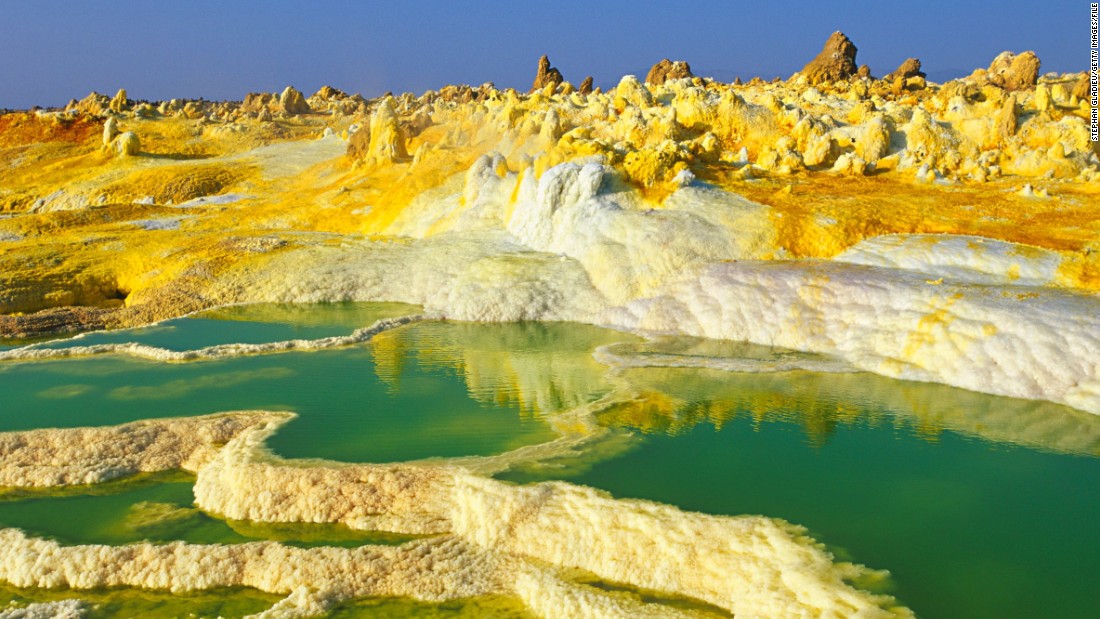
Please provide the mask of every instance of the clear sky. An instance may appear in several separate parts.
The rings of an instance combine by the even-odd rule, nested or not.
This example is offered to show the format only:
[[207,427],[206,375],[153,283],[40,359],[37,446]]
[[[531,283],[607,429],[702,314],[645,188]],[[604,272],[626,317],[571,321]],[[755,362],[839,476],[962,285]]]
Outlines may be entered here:
[[908,56],[920,57],[931,79],[941,81],[986,65],[1001,50],[1035,50],[1045,72],[1083,71],[1088,67],[1088,2],[1076,0],[895,2],[891,0],[818,2],[650,1],[618,2],[555,0],[496,2],[417,0],[381,2],[146,0],[141,2],[60,0],[0,0],[0,107],[57,106],[95,90],[109,95],[124,86],[132,98],[156,100],[174,98],[241,99],[250,91],[278,91],[290,83],[309,95],[324,84],[374,97],[386,91],[419,93],[450,83],[494,83],[499,87],[530,88],[538,56],[544,53],[575,84],[591,73],[599,86],[614,85],[623,74],[641,74],[662,57],[687,60],[696,74],[722,79],[789,76],[816,54],[832,31],[843,30],[859,48],[857,63],[869,65],[876,76],[890,72]]

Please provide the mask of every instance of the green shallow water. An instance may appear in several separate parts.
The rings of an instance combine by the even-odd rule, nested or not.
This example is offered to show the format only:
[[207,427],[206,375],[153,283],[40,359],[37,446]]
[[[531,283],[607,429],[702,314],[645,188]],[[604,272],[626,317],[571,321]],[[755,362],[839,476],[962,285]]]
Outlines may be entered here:
[[[894,594],[921,617],[1095,617],[1100,609],[1100,595],[1091,581],[1100,565],[1095,519],[1100,512],[1100,418],[1055,405],[982,395],[936,385],[909,383],[863,374],[741,374],[699,369],[646,368],[610,372],[591,358],[596,346],[633,341],[635,353],[670,353],[697,361],[713,357],[776,358],[789,352],[681,338],[645,344],[628,335],[576,324],[480,325],[430,322],[383,333],[367,344],[336,350],[288,353],[181,364],[147,362],[112,356],[33,363],[0,363],[0,430],[111,424],[145,418],[264,408],[296,411],[300,416],[272,438],[269,445],[279,455],[355,461],[385,461],[495,453],[554,438],[545,416],[594,401],[614,389],[629,391],[634,398],[600,413],[599,422],[633,435],[631,449],[592,454],[563,468],[514,470],[499,477],[519,483],[559,478],[604,489],[617,496],[646,498],[714,514],[764,514],[804,525],[839,557],[892,571]],[[399,542],[332,528],[275,528],[219,520],[193,509],[188,477],[161,477],[49,494],[0,495],[0,522],[69,543],[185,540],[198,543],[276,539],[300,545]],[[394,304],[234,307],[133,332],[95,334],[50,346],[135,341],[181,350],[219,343],[268,341],[344,334],[384,317],[416,312]],[[267,607],[278,598],[249,590],[216,591],[180,598],[163,593],[123,590],[91,594],[0,589],[0,603],[78,596],[100,605],[93,616],[179,616],[184,614],[239,616]],[[525,616],[517,600],[498,598],[434,605],[402,600],[362,600],[345,603],[331,613],[335,617]]]
[[235,588],[196,592],[176,593],[130,589],[115,589],[88,591],[22,589],[0,584],[0,613],[7,608],[19,608],[31,603],[39,603],[76,598],[84,602],[85,616],[89,619],[115,619],[148,618],[152,619],[214,617],[236,618],[261,612],[278,602],[283,597],[245,588]]
[[[433,362],[434,356],[451,355],[472,332],[469,324],[421,323],[377,338],[369,344],[336,349],[238,357],[190,363],[164,363],[113,355],[23,363],[0,363],[0,389],[6,396],[0,431],[115,424],[156,417],[185,416],[244,409],[290,410],[300,414],[268,443],[277,454],[297,458],[315,457],[352,462],[377,462],[492,454],[553,439],[554,435],[533,408],[502,382],[484,385],[459,361]],[[207,317],[174,321],[168,334],[156,327],[128,332],[98,333],[54,346],[130,341],[182,349],[234,341],[232,330],[241,327],[251,342],[279,341],[290,335],[315,338],[343,334],[378,319],[411,312],[394,304],[354,304],[296,314],[278,306],[264,310],[233,307]],[[569,327],[532,325],[526,329],[535,340],[568,341],[566,353],[581,354],[607,337],[601,329],[582,328],[580,336],[557,338],[553,333]],[[296,315],[306,325],[262,320],[284,320]],[[488,345],[507,347],[489,338]],[[183,345],[192,338],[196,346]]]
[[[49,591],[15,588],[0,584],[0,610],[24,607],[28,604],[78,598],[85,603],[85,617],[90,619],[145,618],[152,619],[185,618],[234,618],[261,612],[278,602],[282,597],[247,588],[235,588],[198,592],[174,593],[123,588],[92,591]],[[398,598],[389,598],[349,601],[337,606],[326,616],[330,619],[403,619],[413,617],[420,619],[536,619],[526,609],[520,600],[501,596],[492,596],[487,598],[464,599],[438,604],[432,604]]]
[[[641,434],[635,450],[563,478],[612,492],[617,497],[644,498],[713,514],[760,514],[801,524],[840,557],[892,572],[892,593],[921,617],[1095,617],[1100,609],[1100,595],[1093,581],[1100,565],[1100,537],[1095,520],[1100,513],[1100,459],[1096,458],[1098,420],[1093,416],[1046,404],[986,396],[940,386],[908,383],[862,374],[823,375],[806,372],[750,375],[693,369],[639,369],[626,372],[631,383],[643,389],[643,402],[606,411],[604,423],[633,428]],[[520,483],[564,476],[519,471],[500,476]],[[950,417],[956,409],[970,414],[972,419]],[[1001,440],[975,437],[975,428]],[[944,430],[943,422],[951,421],[960,429]],[[1015,437],[1008,433],[1024,417]]]
[[367,544],[397,544],[415,537],[352,530],[341,524],[272,524],[222,520],[211,516],[194,507],[193,476],[182,473],[169,473],[150,476],[137,480],[60,490],[20,492],[0,496],[0,527],[17,527],[32,535],[53,539],[64,545],[95,544],[117,545],[142,541],[163,542],[179,540],[195,544],[231,544],[262,540],[272,540],[299,547],[326,546],[352,547]]

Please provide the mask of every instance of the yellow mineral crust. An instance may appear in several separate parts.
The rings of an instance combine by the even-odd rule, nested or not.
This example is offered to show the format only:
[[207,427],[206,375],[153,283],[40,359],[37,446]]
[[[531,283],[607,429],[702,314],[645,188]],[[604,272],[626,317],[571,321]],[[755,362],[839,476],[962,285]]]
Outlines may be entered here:
[[252,426],[263,425],[281,416],[274,413],[228,413],[201,417],[152,421],[141,421],[110,428],[45,429],[20,432],[0,433],[0,455],[4,463],[0,470],[0,487],[42,487],[98,483],[143,472],[154,472],[181,468],[194,471],[209,461],[220,446]]
[[[260,301],[393,300],[423,305],[433,314],[472,320],[566,320],[776,343],[772,331],[735,328],[730,319],[755,315],[792,317],[781,342],[794,348],[834,354],[860,369],[1100,409],[1095,362],[1056,363],[1042,350],[1041,371],[1058,376],[1052,389],[1021,384],[1035,355],[1019,357],[1000,318],[957,335],[958,322],[921,320],[943,310],[926,299],[925,282],[965,286],[963,308],[971,296],[997,297],[999,316],[1029,316],[1029,299],[1050,297],[1057,317],[1042,321],[1044,330],[1065,322],[1085,358],[1095,359],[1096,294],[1100,289],[1100,164],[1096,144],[1088,140],[1088,108],[1074,93],[1081,76],[1032,76],[1039,59],[1027,53],[997,59],[988,69],[946,84],[874,80],[864,72],[815,64],[786,82],[726,84],[695,76],[649,84],[629,75],[607,92],[582,92],[552,80],[527,94],[482,84],[368,100],[327,87],[307,100],[295,89],[250,95],[243,103],[176,100],[139,105],[122,91],[114,99],[94,93],[64,110],[3,114],[0,126],[0,334],[26,336],[64,329],[141,324],[221,304]],[[814,295],[755,294],[748,285],[732,293],[728,265],[759,261],[798,271],[804,258],[841,262],[855,250],[867,268],[857,287],[806,280]],[[900,343],[860,338],[860,320],[886,324],[881,307],[845,315],[847,332],[819,332],[839,324],[794,321],[860,299],[862,286],[922,300],[907,307],[914,319],[892,323]],[[989,252],[960,258],[953,236],[1004,241],[1019,249],[1012,259],[998,253],[994,267],[971,268]],[[887,247],[874,240],[897,235],[940,238],[931,252],[917,246]],[[126,133],[135,136],[139,150],[118,158],[117,141]],[[1001,273],[980,283],[971,275],[984,269]],[[960,359],[984,365],[959,375]]]
[[[643,341],[626,333],[596,355],[610,370],[593,363],[586,347],[554,339],[535,352],[479,336],[476,328],[423,322],[399,328],[407,319],[381,321],[350,336],[298,342],[295,348],[319,348],[365,342],[397,358],[406,346],[425,351],[416,361],[461,373],[475,397],[491,399],[506,391],[546,418],[560,438],[495,456],[389,464],[357,464],[284,460],[266,451],[264,440],[294,417],[291,413],[243,412],[192,418],[152,420],[112,427],[38,430],[0,434],[0,486],[34,488],[99,482],[135,474],[181,468],[196,472],[195,505],[209,513],[235,520],[274,523],[342,523],[356,529],[432,536],[395,547],[294,549],[271,541],[218,547],[189,544],[66,547],[10,529],[0,531],[0,577],[16,586],[90,588],[125,586],[187,591],[244,585],[287,597],[260,617],[317,616],[344,599],[367,596],[406,596],[431,602],[491,594],[518,598],[535,614],[602,617],[705,616],[645,600],[637,591],[693,600],[741,616],[873,617],[912,616],[891,599],[849,585],[873,574],[863,567],[836,561],[797,526],[771,518],[710,516],[643,501],[619,500],[593,489],[557,482],[518,486],[484,477],[496,471],[562,458],[600,457],[617,449],[616,433],[603,424],[676,431],[675,423],[722,422],[743,411],[758,417],[785,415],[794,396],[806,412],[796,419],[814,436],[834,423],[863,421],[863,411],[829,410],[830,394],[849,393],[905,418],[910,416],[931,438],[942,428],[1051,449],[1096,453],[1096,416],[1057,409],[1047,403],[997,402],[971,394],[915,385],[906,389],[855,373],[837,360],[713,340],[670,337]],[[778,401],[771,383],[793,367],[832,373],[827,378],[799,380],[803,390]],[[227,346],[212,354],[149,355],[152,359],[192,361],[231,355],[272,353],[285,348],[281,343],[269,347]],[[606,581],[622,591],[612,592],[584,583]],[[710,402],[697,402],[692,390],[715,394]],[[676,375],[678,366],[696,368],[691,375]],[[726,370],[716,375],[703,374],[698,368]]]
[[[128,586],[185,591],[244,585],[290,596],[271,610],[294,609],[294,616],[314,616],[341,599],[368,596],[408,596],[428,602],[497,593],[518,596],[534,611],[548,617],[567,607],[591,617],[667,616],[677,611],[571,581],[567,574],[578,570],[621,586],[698,600],[741,616],[884,617],[913,615],[890,598],[855,589],[847,582],[869,573],[866,568],[834,560],[799,527],[764,517],[721,517],[690,513],[650,502],[618,500],[595,490],[558,482],[519,486],[484,478],[449,462],[387,465],[306,464],[279,460],[263,450],[263,440],[290,417],[285,414],[241,413],[221,419],[248,419],[255,424],[229,439],[215,457],[197,466],[196,503],[202,509],[231,518],[268,522],[343,522],[354,528],[437,534],[396,547],[294,549],[274,542],[205,546],[180,543],[64,547],[8,528],[0,532],[0,578],[17,586],[89,588]],[[73,468],[96,467],[64,443],[91,431],[149,470],[173,466],[160,455],[177,450],[179,437],[171,433],[134,433],[127,425],[112,428],[53,430],[53,457]],[[211,423],[209,418],[142,422],[148,427]],[[5,458],[2,471],[11,480],[19,464]],[[68,484],[75,475],[47,477],[45,484]]]

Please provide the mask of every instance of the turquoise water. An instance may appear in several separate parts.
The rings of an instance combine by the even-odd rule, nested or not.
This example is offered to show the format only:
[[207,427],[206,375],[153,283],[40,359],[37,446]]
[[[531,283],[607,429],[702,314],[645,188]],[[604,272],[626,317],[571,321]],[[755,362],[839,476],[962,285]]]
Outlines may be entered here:
[[[907,383],[861,374],[826,376],[803,372],[753,376],[703,370],[647,369],[627,371],[627,379],[647,392],[649,400],[607,411],[604,422],[638,430],[639,446],[621,457],[599,463],[567,480],[607,490],[618,497],[643,498],[714,514],[760,514],[801,524],[840,557],[892,572],[894,594],[921,617],[1095,617],[1100,609],[1100,592],[1093,581],[1100,565],[1100,537],[1095,520],[1100,513],[1100,459],[1095,458],[1097,418],[1055,406],[980,395],[940,386]],[[1060,437],[1047,428],[1015,437],[1022,443],[1048,442],[1040,450],[935,427],[943,412],[983,400],[991,410],[978,415],[991,435],[1003,437],[1014,418],[1037,412],[1062,420],[1047,423],[1073,435]],[[501,476],[519,482],[545,479],[544,475],[518,472]],[[1050,450],[1067,446],[1078,453],[1057,454]],[[912,405],[935,402],[933,410]]]
[[401,543],[413,537],[358,531],[336,524],[267,524],[220,520],[194,508],[193,477],[182,473],[168,473],[139,480],[62,490],[13,493],[0,496],[0,527],[15,527],[37,536],[53,539],[64,545],[93,544],[123,544],[142,541],[163,542],[178,540],[196,544],[235,543],[262,540],[273,540],[296,546],[352,546]]
[[[555,438],[541,417],[512,398],[496,402],[483,393],[473,398],[466,375],[447,364],[420,363],[420,358],[456,345],[453,339],[470,330],[465,324],[416,324],[367,344],[337,349],[248,356],[189,363],[163,363],[114,355],[24,363],[0,363],[0,389],[6,396],[0,431],[115,424],[153,417],[185,416],[244,409],[289,410],[300,414],[268,443],[275,452],[286,457],[314,457],[353,462],[382,462],[424,458],[493,454]],[[348,333],[381,317],[404,314],[388,304],[376,312],[372,303],[349,307],[338,305],[333,310],[337,316],[301,317],[307,324],[247,322],[240,315],[271,319],[272,311],[234,309],[217,314],[234,320],[184,319],[165,327],[93,335],[57,345],[134,341],[183,349],[187,340],[203,345],[232,342],[238,328],[253,342],[278,341],[293,332],[295,337],[320,337]],[[414,354],[406,354],[410,337],[425,345]],[[284,311],[274,313],[277,320],[288,320]]]
[[[499,477],[519,483],[559,478],[604,489],[617,496],[645,498],[714,514],[763,514],[803,525],[840,557],[892,572],[893,594],[923,617],[1094,617],[1100,615],[1100,595],[1091,581],[1100,565],[1100,540],[1094,519],[1100,514],[1100,418],[1052,404],[993,397],[941,386],[898,381],[866,374],[775,373],[741,374],[699,369],[631,369],[612,372],[592,359],[594,348],[614,342],[634,342],[636,352],[673,353],[691,358],[789,355],[764,349],[681,338],[646,344],[626,334],[575,324],[475,324],[426,322],[383,333],[369,343],[336,350],[295,352],[190,363],[156,363],[113,356],[30,363],[0,363],[0,430],[111,424],[138,419],[246,409],[293,410],[300,415],[269,441],[278,455],[363,462],[496,453],[552,439],[546,416],[594,401],[613,390],[630,394],[629,400],[599,413],[599,422],[633,434],[633,448],[600,455],[571,468],[511,471]],[[169,476],[47,494],[0,495],[0,526],[18,526],[65,543],[189,540],[198,543],[277,539],[300,545],[365,543],[364,536],[336,527],[267,527],[219,520],[193,508],[189,477]],[[51,346],[135,340],[178,350],[228,342],[256,342],[346,334],[381,317],[414,313],[417,309],[393,304],[236,307],[127,333],[97,334]],[[523,616],[519,602],[503,598],[432,606],[403,600],[359,600],[341,605],[332,616]],[[100,616],[170,615],[183,606],[169,595],[127,591],[99,593]],[[193,605],[236,617],[271,604],[266,595],[244,589],[195,595]],[[55,593],[0,590],[0,600],[54,599]],[[371,543],[399,543],[401,539],[371,539]]]

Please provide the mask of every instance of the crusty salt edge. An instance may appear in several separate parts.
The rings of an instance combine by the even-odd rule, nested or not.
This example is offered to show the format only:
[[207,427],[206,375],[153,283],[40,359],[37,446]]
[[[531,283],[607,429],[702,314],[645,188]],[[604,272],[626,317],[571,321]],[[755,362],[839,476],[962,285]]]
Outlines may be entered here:
[[[499,593],[521,596],[531,609],[552,617],[550,609],[583,606],[578,616],[609,617],[642,616],[665,610],[556,578],[544,569],[580,568],[610,582],[697,599],[744,616],[911,616],[908,610],[892,608],[893,599],[857,590],[846,583],[867,569],[837,562],[795,525],[762,517],[708,516],[644,501],[617,500],[593,489],[557,482],[518,486],[478,476],[465,468],[445,463],[307,466],[278,459],[264,449],[264,440],[291,416],[266,413],[238,413],[256,422],[243,428],[197,470],[196,505],[229,518],[269,522],[342,522],[354,528],[438,535],[397,547],[327,548],[299,549],[268,541],[229,546],[187,544],[65,547],[9,529],[0,531],[0,577],[18,586],[89,588],[120,585],[184,591],[227,586],[251,586],[269,592],[290,594],[304,587],[332,600],[378,595],[407,596],[430,601]],[[172,433],[141,433],[130,424],[100,429],[116,450],[162,464],[177,439]],[[281,616],[310,616],[326,608],[315,596],[303,595],[304,611]],[[34,431],[64,437],[87,429]],[[152,426],[182,420],[140,422]]]
[[849,365],[838,360],[804,357],[793,355],[786,358],[772,359],[763,359],[728,357],[713,357],[667,353],[641,352],[631,349],[637,347],[631,343],[616,343],[598,347],[593,354],[594,358],[602,364],[617,368],[640,368],[653,367],[676,368],[694,368],[745,373],[758,373],[785,372],[799,370],[830,373],[844,373],[857,371]]
[[142,359],[174,362],[193,361],[290,351],[320,350],[348,346],[368,341],[378,333],[429,318],[423,315],[410,315],[402,317],[378,320],[370,326],[357,329],[350,335],[328,337],[308,340],[300,339],[254,344],[233,343],[216,345],[185,351],[176,351],[137,343],[103,344],[52,349],[48,348],[39,348],[33,345],[0,352],[0,361],[11,360],[37,360],[84,357],[107,354],[120,354]]
[[0,619],[78,619],[85,616],[85,606],[79,599],[63,600],[28,604],[24,606],[16,607],[0,608]]
[[[392,300],[418,304],[449,319],[478,321],[571,320],[637,332],[672,333],[768,345],[827,355],[858,369],[896,378],[940,383],[987,393],[1060,403],[1092,413],[1100,413],[1100,297],[1049,287],[954,282],[942,275],[912,270],[826,261],[746,260],[697,264],[648,287],[654,294],[617,304],[593,288],[592,280],[612,278],[594,257],[591,271],[570,256],[509,249],[498,239],[470,234],[471,238],[443,235],[422,239],[408,246],[387,246],[371,241],[348,243],[346,247],[311,247],[276,256],[252,270],[229,274],[221,284],[235,292],[229,300],[306,301],[329,299]],[[577,248],[603,256],[612,251],[604,241],[600,250]],[[627,299],[634,292],[622,291],[616,296]]]
[[146,420],[116,426],[34,430],[0,433],[0,487],[49,487],[99,483],[140,473],[182,469],[194,471],[212,459],[222,445],[248,429],[292,418],[290,413],[252,411],[218,414],[198,417]]
[[953,285],[902,270],[816,261],[796,262],[741,261],[708,266],[700,273],[671,284],[661,295],[632,302],[603,316],[606,323],[629,328],[749,342],[835,356],[857,368],[894,378],[941,383],[992,394],[1052,401],[1100,415],[1100,298],[1094,295],[1030,287]]

